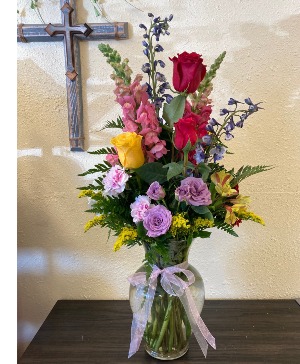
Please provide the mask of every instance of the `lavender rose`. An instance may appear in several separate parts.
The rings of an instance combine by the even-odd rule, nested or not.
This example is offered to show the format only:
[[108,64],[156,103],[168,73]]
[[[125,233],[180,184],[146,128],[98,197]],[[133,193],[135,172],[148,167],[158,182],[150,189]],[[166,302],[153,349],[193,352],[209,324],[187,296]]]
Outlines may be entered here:
[[165,196],[165,192],[162,186],[156,181],[149,186],[149,188],[146,193],[150,198],[157,201],[163,199]]
[[147,231],[147,236],[152,237],[157,237],[166,233],[169,229],[171,225],[172,219],[172,215],[170,211],[165,207],[161,205],[157,205],[147,210],[144,215],[143,225]]
[[205,182],[200,178],[192,177],[188,177],[181,181],[181,185],[175,190],[175,196],[178,201],[186,201],[187,204],[195,206],[199,206],[204,205],[206,206],[212,203],[211,199],[211,195],[209,190]]

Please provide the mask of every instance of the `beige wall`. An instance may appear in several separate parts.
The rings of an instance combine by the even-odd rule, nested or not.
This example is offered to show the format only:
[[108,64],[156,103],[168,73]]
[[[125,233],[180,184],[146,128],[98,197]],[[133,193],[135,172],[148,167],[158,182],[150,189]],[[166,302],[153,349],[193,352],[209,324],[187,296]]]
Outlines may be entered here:
[[[299,1],[220,0],[158,1],[131,0],[132,4],[141,8],[144,13],[127,4],[124,0],[104,1],[105,11],[112,21],[128,21],[130,25],[130,39],[123,41],[110,41],[110,45],[129,58],[134,72],[138,73],[145,58],[142,53],[140,22],[147,22],[147,12],[164,15],[174,14],[170,37],[165,37],[161,42],[166,50],[162,56],[168,65],[166,73],[171,81],[171,65],[167,58],[185,50],[202,53],[208,66],[224,49],[228,52],[213,88],[214,116],[226,104],[229,97],[240,99],[250,96],[256,102],[263,101],[265,110],[252,117],[244,128],[235,132],[236,138],[229,144],[234,154],[226,159],[227,166],[274,164],[277,169],[253,177],[241,184],[242,194],[252,196],[252,208],[266,220],[266,228],[247,221],[238,229],[239,239],[218,231],[213,233],[211,240],[197,240],[192,247],[191,261],[204,277],[207,299],[230,298],[294,298],[300,295],[300,273],[299,214],[300,196],[299,191],[300,79],[299,60],[300,52]],[[61,44],[18,44],[18,323],[19,349],[21,353],[28,344],[57,300],[62,299],[127,299],[128,285],[126,278],[141,264],[143,253],[141,249],[123,250],[117,253],[112,252],[113,237],[107,242],[107,231],[95,228],[84,235],[83,227],[90,215],[83,212],[87,207],[86,200],[78,199],[76,187],[87,184],[88,179],[76,176],[97,162],[97,158],[86,153],[69,152],[63,48]],[[81,61],[83,85],[84,118],[87,148],[92,149],[108,145],[113,132],[108,131],[98,132],[107,120],[115,118],[120,112],[118,105],[114,103],[113,84],[109,77],[111,70],[98,50],[98,41],[81,43]],[[42,1],[41,12],[47,22],[60,22],[59,1]],[[100,22],[95,16],[89,1],[78,1],[79,17],[80,22]],[[19,0],[19,10],[27,6],[23,23],[40,23],[33,11],[29,9],[28,2]]]

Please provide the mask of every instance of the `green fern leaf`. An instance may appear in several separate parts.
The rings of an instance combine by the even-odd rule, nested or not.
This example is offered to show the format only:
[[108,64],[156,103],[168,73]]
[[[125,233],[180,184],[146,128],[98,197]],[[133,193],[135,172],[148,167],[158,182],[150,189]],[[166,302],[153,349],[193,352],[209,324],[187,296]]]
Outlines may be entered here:
[[111,120],[112,121],[107,121],[104,127],[99,130],[101,131],[108,128],[118,128],[123,129],[125,127],[123,122],[120,116],[119,118],[118,116],[117,121]]
[[91,174],[93,174],[99,172],[104,173],[111,169],[111,165],[106,161],[105,161],[102,163],[98,164],[94,166],[95,168],[90,169],[87,171],[83,173],[79,174],[79,176],[85,176]]
[[274,166],[270,166],[260,165],[252,167],[253,166],[246,165],[248,166],[243,166],[235,173],[234,178],[231,183],[232,186],[236,186],[238,184],[243,180],[255,174],[270,170],[274,168]]
[[92,185],[94,184],[90,184],[88,185],[83,187],[79,187],[76,189],[81,190],[94,190],[92,191],[96,190],[94,191],[102,190],[103,188],[102,186]]
[[213,226],[217,227],[217,228],[222,230],[233,236],[238,237],[237,233],[234,230],[232,226],[224,222],[216,222],[215,220],[215,225]]
[[95,151],[87,152],[90,154],[99,155],[106,154],[104,155],[109,154],[117,154],[116,150],[114,148],[108,147],[104,147],[106,148],[101,148]]

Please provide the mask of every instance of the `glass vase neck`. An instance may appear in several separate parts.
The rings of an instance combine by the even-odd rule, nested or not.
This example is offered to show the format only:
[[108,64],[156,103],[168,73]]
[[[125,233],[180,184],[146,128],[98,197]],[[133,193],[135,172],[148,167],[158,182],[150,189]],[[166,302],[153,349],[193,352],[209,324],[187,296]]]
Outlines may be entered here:
[[[188,257],[191,244],[190,244],[185,240],[175,240],[171,239],[167,241],[166,246],[167,248],[164,257],[158,253],[154,253],[155,259],[155,265],[162,269],[166,267],[180,264],[186,261],[188,261]],[[151,244],[143,242],[144,249],[147,254],[152,248]]]

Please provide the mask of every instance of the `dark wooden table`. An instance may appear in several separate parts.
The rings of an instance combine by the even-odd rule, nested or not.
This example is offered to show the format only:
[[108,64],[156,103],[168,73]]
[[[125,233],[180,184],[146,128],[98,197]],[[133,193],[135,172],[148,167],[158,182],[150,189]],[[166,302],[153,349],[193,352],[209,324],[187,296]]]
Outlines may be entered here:
[[[203,311],[201,316],[216,339],[217,350],[209,349],[206,360],[193,336],[190,341],[190,349],[183,357],[175,361],[176,364],[203,363],[300,363],[300,307],[295,300],[206,300]],[[162,363],[161,361],[151,358],[144,350],[142,345],[137,353],[132,358],[127,359],[130,337],[130,330],[132,317],[128,301],[99,301],[77,300],[60,300],[55,305],[38,332],[19,361],[20,364],[50,363],[81,364],[92,364],[97,363],[114,364],[125,363],[129,364],[154,363]]]

